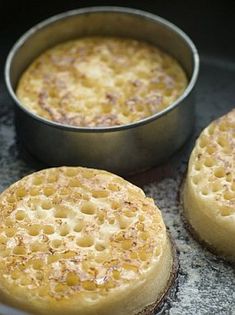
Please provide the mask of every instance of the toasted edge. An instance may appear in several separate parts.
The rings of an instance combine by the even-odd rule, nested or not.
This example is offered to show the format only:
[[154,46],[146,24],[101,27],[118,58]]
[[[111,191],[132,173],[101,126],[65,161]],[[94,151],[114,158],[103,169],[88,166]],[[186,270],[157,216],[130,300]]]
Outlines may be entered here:
[[171,246],[171,251],[173,260],[171,273],[167,283],[166,287],[159,298],[153,303],[144,308],[143,310],[136,314],[137,315],[152,315],[156,314],[161,311],[161,310],[164,305],[164,303],[169,295],[171,290],[172,290],[178,278],[179,265],[179,261],[177,253],[177,248],[175,243],[169,233],[170,232],[167,232],[168,236]]

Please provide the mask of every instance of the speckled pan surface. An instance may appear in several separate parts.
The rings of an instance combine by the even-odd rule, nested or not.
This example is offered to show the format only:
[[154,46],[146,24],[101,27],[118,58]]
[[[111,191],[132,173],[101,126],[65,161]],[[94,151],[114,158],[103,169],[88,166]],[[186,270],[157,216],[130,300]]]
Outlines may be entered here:
[[[231,110],[234,106],[235,63],[229,62],[225,63],[221,60],[203,57],[200,77],[199,79],[196,104],[197,104],[197,124],[194,137],[183,150],[179,153],[167,164],[160,169],[154,169],[146,174],[130,179],[137,183],[141,184],[148,195],[153,197],[163,212],[164,219],[167,224],[179,250],[180,270],[177,284],[172,291],[160,313],[174,315],[214,314],[227,315],[233,314],[235,307],[235,296],[234,292],[235,280],[234,268],[204,249],[192,237],[183,224],[178,203],[178,189],[186,169],[189,154],[192,148],[196,135],[212,120]],[[13,114],[9,104],[11,103],[4,92],[0,97],[0,187],[1,191],[9,185],[23,176],[41,167],[34,161],[21,152],[16,145],[16,138],[13,123]],[[3,313],[0,307],[0,314],[12,315],[15,313]],[[146,183],[154,179],[153,184]],[[3,85],[1,81],[1,91]]]

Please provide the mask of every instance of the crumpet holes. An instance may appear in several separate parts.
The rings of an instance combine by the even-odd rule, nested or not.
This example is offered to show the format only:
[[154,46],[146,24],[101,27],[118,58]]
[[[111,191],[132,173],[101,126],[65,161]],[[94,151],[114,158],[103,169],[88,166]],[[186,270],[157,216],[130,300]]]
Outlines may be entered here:
[[226,176],[226,180],[227,182],[231,182],[233,178],[232,173],[227,173]]
[[106,216],[105,212],[101,211],[99,211],[97,215],[98,220],[98,224],[102,225],[104,223],[105,219],[105,214]]
[[136,273],[138,272],[138,267],[132,264],[126,263],[124,265],[123,263],[123,268],[128,271],[132,271]]
[[138,255],[141,261],[147,261],[149,256],[147,252],[143,249],[141,249],[140,251],[139,249]]
[[6,226],[13,226],[14,225],[14,221],[9,217],[7,217],[5,221]]
[[63,258],[63,256],[59,254],[53,254],[47,257],[47,263],[50,264],[51,264],[58,261]]
[[58,176],[55,174],[49,174],[47,180],[48,183],[54,183],[58,180]]
[[128,219],[123,216],[119,216],[118,219],[119,225],[121,229],[126,229],[129,225],[130,224]]
[[195,185],[198,185],[201,179],[202,178],[198,175],[196,175],[192,177],[192,180]]
[[109,224],[113,225],[114,223],[115,225],[115,218],[114,217],[110,217],[108,220]]
[[135,216],[136,215],[135,212],[136,211],[126,210],[125,209],[124,214],[125,216],[130,218]]
[[227,217],[225,216],[230,216],[231,214],[231,209],[228,207],[223,207],[220,209],[220,213],[221,215]]
[[219,182],[215,182],[213,183],[212,184],[212,192],[217,192],[222,190],[222,186]]
[[112,201],[111,205],[112,209],[116,210],[117,209],[121,207],[121,203],[117,201],[113,200],[115,201]]
[[96,191],[92,191],[92,196],[95,198],[104,198],[108,197],[109,193],[107,190],[94,190]]
[[98,242],[97,244],[96,242],[95,249],[98,251],[104,251],[106,247],[104,243],[100,242]]
[[112,275],[115,280],[119,280],[121,278],[121,274],[119,270],[113,270]]
[[216,169],[214,173],[214,175],[218,178],[226,177],[225,176],[225,172],[224,168],[220,167]]
[[65,285],[61,283],[57,283],[55,287],[55,292],[59,293],[64,291],[66,288],[66,286]]
[[96,285],[94,281],[88,280],[86,280],[82,282],[82,285],[83,289],[90,291],[92,291],[96,290]]
[[78,169],[76,168],[66,168],[65,173],[66,176],[71,177],[76,176],[78,173]]
[[161,253],[161,248],[159,245],[155,250],[154,254],[156,255],[154,256],[159,256]]
[[208,128],[208,133],[211,135],[213,135],[215,130],[215,124],[212,123]]
[[52,187],[45,187],[43,191],[44,195],[48,197],[54,194],[55,193],[55,189]]
[[87,170],[83,171],[82,176],[87,179],[90,179],[96,175],[92,174],[94,173],[90,171],[85,171]]
[[16,195],[18,198],[22,198],[26,196],[27,192],[25,188],[23,187],[21,187],[16,190]]
[[10,203],[15,203],[16,201],[16,199],[14,195],[11,195],[7,196],[7,202]]
[[132,240],[123,240],[121,243],[121,245],[124,250],[128,250],[132,248],[133,243]]
[[67,218],[69,216],[70,210],[70,209],[65,206],[61,205],[57,206],[55,213],[55,218]]
[[68,224],[65,224],[61,226],[60,231],[60,235],[63,236],[67,236],[65,235],[69,234],[70,230],[70,228]]
[[58,239],[53,240],[51,242],[51,246],[54,248],[58,248],[62,245],[62,241]]
[[41,205],[42,209],[47,210],[51,209],[52,207],[52,203],[48,200],[44,200]]
[[29,194],[32,196],[38,196],[40,193],[40,189],[36,187],[32,187],[31,189],[30,187]]
[[227,191],[224,193],[224,198],[225,200],[229,200],[234,199],[235,195],[233,192]]
[[120,190],[119,186],[118,185],[114,183],[110,183],[108,186],[108,189],[115,192]]
[[4,230],[7,237],[13,237],[14,236],[16,232],[15,228],[11,227],[6,227],[8,228],[4,228],[6,229]]
[[93,237],[89,236],[85,236],[78,238],[77,241],[78,246],[83,247],[90,247],[94,244],[94,240]]
[[48,245],[37,242],[35,242],[31,244],[30,248],[32,252],[45,252],[47,250],[47,246]]
[[221,122],[219,126],[220,131],[222,131],[223,132],[228,130],[229,128],[229,127],[226,122]]
[[26,218],[26,214],[25,211],[21,210],[18,210],[15,215],[16,220],[20,221],[25,219]]
[[9,256],[11,254],[11,250],[10,249],[6,249],[5,247],[5,249],[0,247],[0,257],[4,258],[5,257]]
[[5,245],[6,244],[8,240],[7,237],[3,236],[5,235],[0,235],[0,242],[1,246],[3,243]]
[[138,223],[137,222],[136,227],[139,231],[144,231],[144,224],[142,223]]
[[215,163],[214,159],[213,159],[209,157],[207,158],[206,159],[204,163],[205,166],[208,167],[212,167]]
[[54,227],[51,225],[45,225],[43,228],[43,232],[46,234],[53,234],[54,232]]
[[209,189],[206,187],[204,187],[201,192],[203,194],[201,195],[207,196],[209,193]]
[[33,180],[33,185],[39,186],[43,184],[43,177],[42,177],[36,176],[38,177],[34,177]]
[[28,234],[32,236],[35,236],[39,234],[41,230],[42,226],[38,224],[34,224],[28,227]]
[[69,182],[69,186],[72,187],[80,187],[81,185],[81,184],[80,180],[76,178],[72,178]]
[[91,215],[95,214],[96,210],[96,205],[93,203],[89,201],[85,202],[84,202],[81,207],[81,209],[80,209],[82,213],[89,215]]
[[81,232],[84,226],[84,222],[81,220],[79,221],[78,221],[74,227],[74,231],[79,233],[80,232]]
[[213,154],[216,150],[217,149],[213,146],[209,146],[211,145],[207,146],[207,151],[209,154]]
[[206,147],[209,143],[209,141],[207,137],[206,136],[202,136],[199,143],[199,146],[202,148]]
[[140,236],[142,240],[146,241],[149,237],[149,233],[146,231],[142,231],[144,232],[140,232]]
[[33,268],[37,270],[41,269],[43,266],[43,261],[40,259],[35,259],[32,263]]
[[75,256],[76,256],[76,252],[72,251],[68,251],[62,254],[62,255],[64,259],[69,259]]
[[221,136],[221,137],[218,138],[217,142],[220,146],[224,148],[228,146],[228,142],[227,142],[226,138]]
[[26,254],[26,250],[24,246],[17,246],[13,249],[13,253],[16,255],[25,255]]
[[202,167],[201,163],[198,161],[197,161],[194,166],[194,167],[196,171],[200,171]]
[[70,272],[67,274],[66,281],[67,285],[70,286],[75,286],[79,284],[80,280],[80,279],[76,273],[74,272]]

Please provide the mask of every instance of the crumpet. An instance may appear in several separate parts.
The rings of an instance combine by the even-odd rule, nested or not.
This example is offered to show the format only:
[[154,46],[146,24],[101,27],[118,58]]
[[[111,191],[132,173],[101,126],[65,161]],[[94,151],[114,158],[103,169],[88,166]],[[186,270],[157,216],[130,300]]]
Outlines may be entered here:
[[40,171],[24,178],[12,185],[0,195],[0,295],[1,301],[36,314],[122,315],[152,314],[154,308],[170,285],[174,267],[172,249],[161,214],[151,198],[147,198],[142,190],[121,178],[105,171],[75,167],[59,167]]
[[17,89],[17,96],[24,107],[35,114],[52,121],[67,125],[82,127],[108,127],[133,123],[164,110],[183,94],[188,82],[185,72],[179,63],[172,57],[158,48],[150,44],[132,39],[122,38],[97,36],[80,38],[72,41],[62,43],[44,52],[26,69],[19,82]]
[[204,129],[197,141],[190,158],[186,180],[183,193],[184,213],[188,222],[200,240],[207,244],[214,251],[231,261],[235,261],[235,167],[235,109],[226,115],[211,123],[208,127]]

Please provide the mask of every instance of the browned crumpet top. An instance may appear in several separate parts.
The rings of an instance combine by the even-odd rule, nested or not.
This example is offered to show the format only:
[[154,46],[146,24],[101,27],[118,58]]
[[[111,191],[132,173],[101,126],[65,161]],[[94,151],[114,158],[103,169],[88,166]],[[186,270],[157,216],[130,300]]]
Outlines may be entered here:
[[29,110],[38,115],[47,119],[68,125],[86,127],[111,126],[122,125],[132,123],[154,114],[166,108],[182,94],[187,85],[187,79],[183,70],[177,61],[167,54],[154,46],[146,43],[131,39],[100,37],[87,37],[63,43],[45,52],[32,63],[22,76],[18,84],[17,95],[22,104]]

